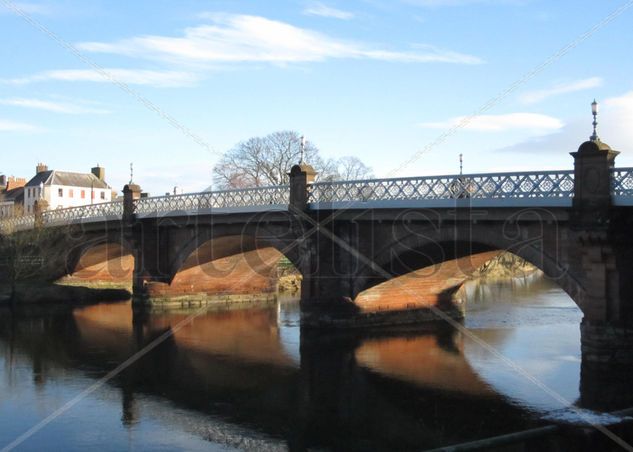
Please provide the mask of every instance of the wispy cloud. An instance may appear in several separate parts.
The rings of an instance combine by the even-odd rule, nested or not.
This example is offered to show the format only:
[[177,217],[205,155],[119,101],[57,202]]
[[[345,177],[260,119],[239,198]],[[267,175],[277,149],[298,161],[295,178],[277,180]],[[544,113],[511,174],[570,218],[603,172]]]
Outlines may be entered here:
[[316,16],[339,19],[342,20],[349,20],[353,18],[354,14],[348,11],[341,10],[324,4],[320,2],[313,2],[303,10],[303,14],[312,16]]
[[35,131],[39,129],[37,127],[30,124],[12,121],[10,120],[5,120],[0,118],[0,132],[25,131]]
[[[531,154],[539,153],[553,156],[558,155],[568,155],[567,152],[577,149],[580,144],[588,139],[592,132],[591,117],[589,105],[585,103],[586,109],[581,117],[573,118],[565,122],[565,126],[558,131],[539,137],[534,137],[513,145],[498,149],[499,152],[508,153]],[[607,143],[615,149],[628,151],[633,148],[633,130],[630,126],[633,121],[633,90],[619,96],[608,98],[600,103],[600,109],[598,133],[602,141]],[[618,160],[620,166],[631,166],[633,159],[629,153],[623,151]]]
[[80,48],[87,51],[118,54],[134,57],[159,59],[177,63],[199,64],[204,63],[229,63],[262,62],[278,64],[284,64],[296,62],[313,62],[336,58],[381,60],[386,61],[421,63],[436,62],[466,64],[477,64],[483,62],[479,57],[429,46],[423,46],[413,50],[392,50],[334,38],[322,33],[294,26],[290,24],[257,16],[221,14],[205,14],[204,17],[212,20],[213,25],[202,25],[186,29],[183,37],[176,37],[149,35],[130,38],[111,43],[89,42],[79,44]]
[[[139,85],[147,85],[157,87],[176,87],[193,85],[199,78],[197,75],[189,72],[173,71],[161,71],[134,69],[107,68],[103,70],[115,80],[123,83]],[[112,82],[111,78],[106,78],[96,71],[88,69],[71,69],[67,70],[54,70],[38,73],[28,77],[8,79],[0,79],[0,83],[19,85],[42,81],[79,81],[102,82]]]
[[548,98],[562,94],[580,91],[598,87],[603,85],[603,79],[599,77],[592,77],[585,79],[577,80],[564,83],[560,83],[544,89],[530,91],[519,96],[519,100],[523,103],[528,104],[532,104],[540,102]]
[[111,113],[107,110],[94,108],[67,102],[61,102],[30,98],[8,98],[4,99],[0,99],[0,104],[5,105],[36,109],[58,113],[73,114],[100,114]]
[[[475,116],[463,129],[478,131],[500,131],[524,129],[537,130],[553,130],[562,128],[564,124],[558,119],[547,115],[530,113],[512,113],[508,114]],[[468,119],[466,116],[459,116],[440,122],[428,122],[419,124],[419,127],[437,129],[448,129],[457,125]]]

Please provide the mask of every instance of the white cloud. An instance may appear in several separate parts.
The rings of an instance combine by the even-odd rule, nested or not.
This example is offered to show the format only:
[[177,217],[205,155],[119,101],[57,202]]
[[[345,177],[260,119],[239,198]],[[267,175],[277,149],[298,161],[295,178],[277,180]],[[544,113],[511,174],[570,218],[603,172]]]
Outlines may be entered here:
[[[633,130],[630,126],[633,121],[633,90],[618,96],[609,98],[600,104],[600,112],[598,118],[598,134],[602,140],[617,150],[623,151],[616,161],[617,166],[633,166]],[[592,132],[592,118],[589,104],[583,104],[586,109],[583,116],[568,120],[563,128],[556,132],[524,141],[498,150],[502,153],[525,153],[532,154],[536,152],[546,153],[557,155],[576,150],[580,144],[588,139]]]
[[320,2],[313,2],[309,6],[305,8],[303,12],[305,15],[316,16],[339,19],[342,20],[349,20],[353,18],[354,14],[348,11],[341,10],[333,7],[328,6]]
[[60,81],[76,81],[109,82],[116,81],[128,84],[147,85],[158,87],[169,87],[188,86],[194,84],[200,78],[192,73],[176,71],[161,71],[134,69],[104,68],[104,70],[111,78],[105,77],[97,71],[88,69],[54,70],[42,72],[28,77],[0,80],[0,82],[11,84],[26,84],[34,82],[55,80]]
[[36,131],[38,128],[30,124],[0,119],[0,132],[11,131]]
[[419,124],[422,128],[443,129],[448,129],[466,122],[463,128],[466,130],[483,131],[499,131],[523,129],[542,130],[551,130],[563,128],[563,123],[558,119],[547,115],[531,113],[509,113],[511,114],[491,115],[484,115],[476,116],[471,119],[466,116],[455,117],[443,122],[428,122]]
[[520,101],[526,104],[532,104],[537,103],[554,96],[598,87],[603,85],[603,79],[599,77],[593,77],[564,83],[557,84],[549,88],[538,90],[530,91],[523,94],[519,97]]
[[76,114],[90,114],[88,113],[100,114],[109,113],[109,111],[102,109],[93,108],[66,102],[57,102],[31,98],[9,98],[5,99],[0,99],[0,104],[43,110],[57,113]]
[[118,54],[135,57],[159,59],[177,63],[224,63],[263,62],[279,64],[322,61],[333,58],[366,59],[405,62],[436,62],[470,64],[477,64],[482,62],[478,57],[440,49],[430,46],[421,46],[415,51],[389,50],[334,38],[322,33],[258,16],[219,14],[205,14],[204,17],[213,21],[213,25],[203,25],[185,29],[183,37],[174,37],[150,35],[121,40],[113,43],[89,42],[79,44],[80,48],[87,51]]

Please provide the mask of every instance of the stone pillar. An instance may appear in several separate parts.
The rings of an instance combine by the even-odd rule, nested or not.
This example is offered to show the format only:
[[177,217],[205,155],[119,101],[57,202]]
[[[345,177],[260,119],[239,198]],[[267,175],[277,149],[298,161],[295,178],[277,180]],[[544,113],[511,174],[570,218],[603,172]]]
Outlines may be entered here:
[[593,228],[608,225],[609,209],[611,205],[611,170],[615,164],[615,159],[619,152],[613,150],[606,144],[597,139],[584,142],[576,152],[570,153],[574,158],[574,187],[573,210],[573,221],[579,226],[585,228]]
[[144,264],[143,261],[144,257],[142,247],[142,236],[139,236],[139,228],[135,227],[135,216],[134,201],[140,199],[141,189],[139,185],[132,183],[124,185],[123,192],[123,208],[122,227],[123,235],[126,239],[135,249],[134,256],[133,289],[133,302],[142,294],[143,287],[141,275]]
[[571,153],[574,158],[574,195],[570,221],[575,240],[573,244],[578,257],[572,261],[576,264],[575,273],[583,276],[581,281],[584,291],[583,299],[581,305],[587,322],[619,320],[620,303],[619,288],[619,275],[612,238],[613,234],[611,222],[611,170],[618,152],[613,150],[606,144],[595,138],[581,144],[577,152]]
[[[313,183],[317,173],[311,165],[302,162],[293,166],[288,174],[289,176],[289,211],[293,219],[293,228],[297,237],[302,237],[304,229],[303,225],[311,227],[302,217],[303,213],[307,214],[308,202],[308,194],[309,185]],[[312,241],[301,240],[299,246],[301,250],[302,258],[302,268],[299,268],[303,276],[301,284],[301,297],[303,306],[305,300],[312,298],[313,291],[312,287],[314,283],[313,278],[313,255],[316,251],[312,245]]]
[[123,218],[124,222],[129,223],[133,221],[135,212],[134,209],[134,201],[141,198],[141,190],[140,186],[136,184],[131,183],[124,186],[123,192],[124,196],[123,205]]
[[40,227],[44,225],[43,212],[48,209],[48,203],[45,199],[40,199],[35,201],[33,208],[34,208],[34,227]]
[[314,182],[317,173],[312,166],[301,162],[300,164],[294,165],[289,173],[289,184],[290,188],[289,201],[290,211],[304,211],[307,209],[308,201],[308,186]]
[[618,374],[620,369],[633,372],[633,319],[630,314],[633,293],[627,281],[632,278],[630,248],[633,244],[630,238],[629,227],[613,207],[611,193],[612,178],[611,173],[618,152],[596,138],[582,143],[577,152],[571,153],[575,160],[574,177],[574,196],[571,217],[571,230],[575,237],[573,253],[577,253],[575,274],[583,275],[581,281],[584,291],[581,305],[584,315],[581,327],[581,337],[583,368],[583,398],[586,406],[593,405],[600,397],[592,396],[588,389],[603,383],[596,383],[595,376]]

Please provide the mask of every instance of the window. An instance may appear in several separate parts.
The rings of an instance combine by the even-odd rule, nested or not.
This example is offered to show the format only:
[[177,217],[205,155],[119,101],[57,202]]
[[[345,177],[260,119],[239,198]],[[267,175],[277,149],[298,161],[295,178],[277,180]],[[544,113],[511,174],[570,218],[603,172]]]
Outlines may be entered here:
[[81,198],[84,199],[85,199],[85,190],[81,190]]
[[63,190],[64,189],[60,188],[58,190],[58,197],[63,197]]
[[102,191],[100,194],[100,198],[103,200],[105,200],[105,191]]
[[72,198],[74,197],[74,191],[73,189],[69,189],[69,197]]

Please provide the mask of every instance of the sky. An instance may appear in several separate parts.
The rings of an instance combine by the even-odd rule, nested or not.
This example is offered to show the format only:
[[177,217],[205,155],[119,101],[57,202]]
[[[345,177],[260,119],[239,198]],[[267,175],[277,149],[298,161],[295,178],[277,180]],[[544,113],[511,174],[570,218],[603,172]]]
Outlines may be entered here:
[[177,186],[187,192],[201,191],[212,183],[211,171],[221,154],[245,139],[281,130],[296,130],[317,146],[325,157],[357,156],[372,167],[377,178],[448,174],[459,172],[459,154],[463,154],[465,173],[573,168],[571,153],[592,134],[590,104],[595,97],[600,104],[598,136],[620,153],[615,166],[633,166],[633,6],[633,1],[458,0],[252,1],[119,1],[67,0],[35,2],[0,0],[0,173],[31,178],[39,161],[56,170],[85,171],[98,164],[106,168],[107,182],[118,191],[129,181],[130,163],[134,163],[134,181],[151,194],[160,195]]

